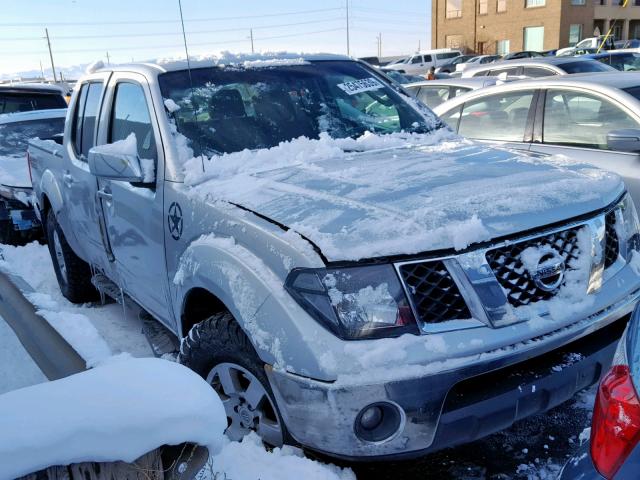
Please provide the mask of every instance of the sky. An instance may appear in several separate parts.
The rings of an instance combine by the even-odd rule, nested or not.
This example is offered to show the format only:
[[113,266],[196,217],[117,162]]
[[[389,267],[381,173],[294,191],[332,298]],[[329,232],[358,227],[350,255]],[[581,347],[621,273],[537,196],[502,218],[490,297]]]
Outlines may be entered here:
[[[87,64],[97,60],[115,63],[184,56],[184,48],[177,0],[0,0],[0,78],[11,78],[17,73],[40,73],[40,61],[47,76],[51,76],[50,61],[44,29],[48,28],[55,65],[58,69]],[[253,29],[255,52],[279,51],[347,53],[346,14],[346,0],[301,1],[284,0],[182,0],[189,54],[195,55],[219,52],[225,50],[233,52],[251,52],[250,29]],[[386,0],[349,0],[350,54],[356,56],[377,55],[377,35],[382,34],[382,55],[410,54],[420,47],[424,49],[430,46],[430,0],[405,0],[393,2]]]

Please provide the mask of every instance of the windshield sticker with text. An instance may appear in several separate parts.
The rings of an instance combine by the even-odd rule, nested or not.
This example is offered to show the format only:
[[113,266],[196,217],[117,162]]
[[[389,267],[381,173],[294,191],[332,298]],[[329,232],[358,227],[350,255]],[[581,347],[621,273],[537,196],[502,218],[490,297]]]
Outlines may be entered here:
[[374,78],[368,78],[336,84],[339,88],[349,95],[353,95],[358,93],[380,89],[384,85]]

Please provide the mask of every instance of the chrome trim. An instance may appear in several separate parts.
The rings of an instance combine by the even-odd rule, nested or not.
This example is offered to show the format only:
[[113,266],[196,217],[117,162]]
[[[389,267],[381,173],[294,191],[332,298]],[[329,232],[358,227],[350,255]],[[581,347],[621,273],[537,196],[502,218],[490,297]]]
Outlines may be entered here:
[[[487,252],[499,248],[528,241],[572,229],[589,228],[592,246],[591,256],[593,260],[588,283],[587,294],[596,293],[602,286],[615,266],[618,271],[627,262],[618,261],[604,271],[604,257],[606,237],[606,214],[616,209],[616,221],[623,222],[622,214],[620,210],[621,202],[616,202],[591,218],[570,222],[554,228],[542,228],[533,233],[509,240],[504,240],[487,247],[461,254],[401,261],[393,264],[411,308],[422,333],[427,334],[487,326],[497,328],[523,321],[514,314],[514,309],[510,304],[506,294],[496,277],[486,258]],[[421,319],[410,292],[401,274],[400,267],[411,264],[435,262],[441,260],[458,288],[473,318],[447,321],[425,324]],[[547,308],[540,308],[538,314],[542,316],[548,315]],[[619,246],[625,243],[618,233]]]

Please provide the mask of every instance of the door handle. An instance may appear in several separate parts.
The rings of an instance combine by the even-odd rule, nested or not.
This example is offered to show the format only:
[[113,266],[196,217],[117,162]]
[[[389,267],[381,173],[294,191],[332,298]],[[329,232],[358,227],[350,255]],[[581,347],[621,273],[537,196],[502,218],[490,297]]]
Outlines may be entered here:
[[74,181],[73,176],[68,173],[64,173],[66,174],[63,174],[63,182],[68,186],[70,186]]
[[112,194],[109,190],[103,189],[97,191],[97,196],[103,200],[110,202],[112,199]]

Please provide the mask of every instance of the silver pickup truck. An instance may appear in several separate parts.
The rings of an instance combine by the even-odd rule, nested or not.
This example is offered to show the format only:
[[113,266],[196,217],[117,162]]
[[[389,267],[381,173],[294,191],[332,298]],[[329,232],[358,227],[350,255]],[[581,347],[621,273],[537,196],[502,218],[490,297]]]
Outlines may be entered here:
[[228,419],[228,436],[237,440],[253,429],[270,445],[295,444],[346,459],[410,457],[473,440],[507,427],[521,418],[547,410],[597,381],[606,368],[640,291],[639,225],[635,209],[619,177],[589,166],[494,149],[456,137],[431,112],[366,64],[339,56],[282,56],[269,58],[129,65],[99,69],[79,80],[72,98],[62,145],[32,140],[29,151],[38,216],[42,218],[61,291],[72,302],[92,301],[101,292],[129,297],[181,340],[179,360],[206,378],[223,399]]

